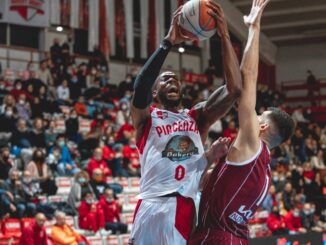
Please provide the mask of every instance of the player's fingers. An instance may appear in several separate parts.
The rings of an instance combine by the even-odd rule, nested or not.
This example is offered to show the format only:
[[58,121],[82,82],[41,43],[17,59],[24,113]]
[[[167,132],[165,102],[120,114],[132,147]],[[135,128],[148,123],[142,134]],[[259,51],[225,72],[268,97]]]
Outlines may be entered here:
[[266,6],[270,1],[271,0],[265,0],[262,6],[262,8],[265,8]]
[[221,9],[221,6],[214,1],[207,1],[206,4],[207,6],[211,6],[215,8],[216,9]]
[[182,10],[183,6],[184,5],[182,5],[178,7],[176,11],[175,9],[175,12],[172,14],[175,15],[180,11]]
[[215,12],[216,14],[221,15],[223,12],[223,10],[218,6],[208,3],[205,5],[211,10]]
[[208,14],[217,21],[223,22],[223,19],[215,13],[209,10],[210,11],[207,11]]

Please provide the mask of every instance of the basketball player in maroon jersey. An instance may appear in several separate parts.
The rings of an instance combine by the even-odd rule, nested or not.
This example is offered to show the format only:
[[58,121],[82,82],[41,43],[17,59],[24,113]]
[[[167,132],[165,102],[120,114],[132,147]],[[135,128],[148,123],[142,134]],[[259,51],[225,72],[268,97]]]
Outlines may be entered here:
[[198,226],[195,232],[190,239],[189,244],[193,245],[198,244],[213,245],[244,245],[248,244],[248,221],[253,215],[266,196],[270,183],[270,154],[269,150],[275,147],[285,141],[292,135],[295,125],[290,116],[281,110],[274,108],[270,108],[258,117],[255,111],[256,99],[256,89],[258,73],[260,20],[263,10],[270,0],[254,0],[250,14],[244,18],[245,22],[249,29],[248,40],[241,66],[241,70],[243,79],[243,89],[238,102],[239,128],[239,132],[234,142],[230,147],[225,161],[221,161],[215,166],[203,188],[199,212]]

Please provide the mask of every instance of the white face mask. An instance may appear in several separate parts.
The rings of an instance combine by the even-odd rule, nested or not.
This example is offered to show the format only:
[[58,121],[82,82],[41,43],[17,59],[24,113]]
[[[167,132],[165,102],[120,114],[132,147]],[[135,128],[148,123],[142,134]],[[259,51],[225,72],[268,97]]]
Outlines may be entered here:
[[6,115],[7,117],[11,117],[13,115],[13,111],[11,110],[7,111],[6,110]]
[[115,199],[111,198],[106,198],[106,200],[109,204],[110,203]]

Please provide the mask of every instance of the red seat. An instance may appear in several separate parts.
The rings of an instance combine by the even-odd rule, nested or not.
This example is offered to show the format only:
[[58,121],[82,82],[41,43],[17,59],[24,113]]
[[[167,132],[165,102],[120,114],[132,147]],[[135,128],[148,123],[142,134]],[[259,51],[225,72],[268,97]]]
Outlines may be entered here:
[[21,221],[21,228],[22,230],[27,227],[29,227],[31,224],[35,222],[35,219],[33,218],[22,218]]

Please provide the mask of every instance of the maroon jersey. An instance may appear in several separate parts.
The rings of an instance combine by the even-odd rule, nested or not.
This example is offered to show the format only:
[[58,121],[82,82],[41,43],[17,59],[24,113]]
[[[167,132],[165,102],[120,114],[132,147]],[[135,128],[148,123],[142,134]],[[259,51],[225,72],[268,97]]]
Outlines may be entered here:
[[270,183],[270,153],[265,143],[261,142],[260,148],[255,156],[245,162],[239,163],[234,163],[227,161],[220,162],[213,171],[208,181],[204,187],[200,205],[198,230],[205,231],[214,230],[225,231],[234,235],[240,238],[248,238],[249,234],[247,225],[249,220],[254,214],[256,210],[263,201],[268,191]]

